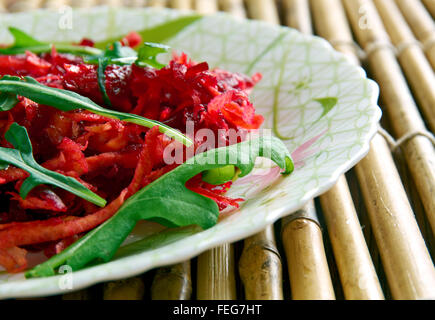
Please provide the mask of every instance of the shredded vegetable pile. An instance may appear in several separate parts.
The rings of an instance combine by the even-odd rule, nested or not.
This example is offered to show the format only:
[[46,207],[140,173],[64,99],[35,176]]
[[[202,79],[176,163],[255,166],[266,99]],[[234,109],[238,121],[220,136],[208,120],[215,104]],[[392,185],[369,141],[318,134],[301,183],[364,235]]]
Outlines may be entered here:
[[[59,253],[82,236],[114,215],[127,199],[158,178],[176,168],[178,164],[166,164],[163,158],[165,148],[174,140],[158,130],[158,125],[151,128],[97,114],[83,109],[64,111],[36,102],[19,94],[14,108],[5,108],[0,111],[0,146],[4,148],[15,148],[6,134],[14,123],[27,129],[36,162],[44,168],[74,179],[105,200],[108,205],[101,207],[66,190],[43,183],[35,187],[23,198],[19,193],[24,182],[29,176],[29,172],[13,165],[4,166],[0,172],[0,264],[9,272],[18,272],[27,269],[26,252],[43,250],[48,257]],[[157,121],[185,133],[187,120],[193,122],[195,132],[204,128],[212,129],[219,143],[229,144],[227,132],[231,129],[246,131],[259,128],[264,118],[256,113],[247,96],[261,77],[258,73],[252,77],[217,69],[210,70],[207,62],[195,63],[184,54],[174,55],[169,64],[161,68],[131,64],[109,64],[104,68],[103,91],[100,85],[100,65],[86,62],[82,56],[57,52],[54,45],[51,52],[36,54],[29,51],[15,55],[0,55],[0,76],[31,77],[41,84],[53,88],[68,90],[88,98],[104,108],[137,115]],[[231,186],[231,181],[218,185],[206,184],[198,174],[186,183],[189,189],[215,201],[221,211],[229,206],[237,207],[241,199],[229,199],[223,195]],[[131,33],[120,43],[134,48],[142,42],[137,33]],[[194,150],[200,147],[204,140],[193,138]],[[92,46],[92,41],[86,39],[79,45]]]

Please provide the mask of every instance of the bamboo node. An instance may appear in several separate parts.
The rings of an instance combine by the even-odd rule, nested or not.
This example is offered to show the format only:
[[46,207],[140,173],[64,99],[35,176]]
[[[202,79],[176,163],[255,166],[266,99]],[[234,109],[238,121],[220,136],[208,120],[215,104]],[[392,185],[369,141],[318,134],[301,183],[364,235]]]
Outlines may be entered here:
[[295,220],[299,220],[304,221],[308,220],[313,222],[316,223],[321,229],[321,225],[318,217],[313,203],[309,202],[306,206],[299,210],[283,218],[282,231],[289,224]]
[[424,49],[424,45],[419,41],[414,39],[415,40],[405,41],[404,41],[400,43],[396,46],[396,56],[398,57],[407,49],[412,46],[416,46],[422,49],[422,50]]
[[360,60],[364,61],[374,52],[381,49],[391,49],[396,57],[401,55],[403,51],[411,46],[415,45],[423,49],[426,48],[425,45],[433,45],[435,42],[435,38],[430,40],[434,43],[429,43],[423,44],[417,40],[409,41],[405,41],[401,43],[395,47],[393,44],[388,41],[380,40],[374,41],[365,46],[365,51],[357,42],[350,40],[345,40],[335,39],[329,40],[332,46],[346,46],[350,47],[356,51],[356,55]]
[[425,39],[422,44],[423,50],[426,51],[430,50],[435,44],[435,31],[431,33],[430,36]]
[[391,50],[394,54],[396,56],[398,55],[398,51],[394,45],[390,42],[386,40],[376,40],[367,44],[364,49],[366,57],[367,58],[376,51],[383,49],[387,49]]
[[270,252],[274,254],[278,257],[279,260],[282,260],[279,251],[277,250],[275,245],[269,241],[262,240],[259,240],[252,242],[246,250],[247,251],[263,250],[266,251]]
[[435,148],[435,136],[430,132],[426,130],[427,131],[415,131],[405,134],[397,140],[392,137],[386,130],[381,127],[379,127],[378,132],[380,135],[384,137],[388,144],[392,153],[394,153],[406,143],[418,136],[422,136],[427,138],[434,146]]

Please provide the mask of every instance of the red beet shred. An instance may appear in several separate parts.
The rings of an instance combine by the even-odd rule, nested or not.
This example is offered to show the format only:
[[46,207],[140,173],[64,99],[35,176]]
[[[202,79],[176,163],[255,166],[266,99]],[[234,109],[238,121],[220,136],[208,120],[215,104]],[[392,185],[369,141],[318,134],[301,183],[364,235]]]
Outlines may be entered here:
[[[111,217],[129,196],[174,168],[176,164],[168,165],[163,161],[163,150],[172,140],[159,132],[157,127],[150,129],[137,125],[107,118],[82,110],[63,112],[52,107],[38,104],[24,97],[19,97],[19,103],[10,111],[0,112],[0,147],[12,147],[5,139],[4,134],[12,123],[16,122],[27,129],[33,146],[34,156],[38,163],[49,169],[77,179],[91,190],[107,200],[108,206],[100,208],[64,190],[47,186],[40,186],[32,190],[25,200],[19,196],[20,186],[28,176],[26,171],[11,166],[4,170],[0,170],[0,264],[10,272],[22,271],[27,267],[26,251],[43,250],[48,256],[58,253],[85,233]],[[247,95],[262,76],[258,74],[251,77],[218,69],[210,70],[207,63],[193,63],[185,54],[175,55],[168,65],[161,70],[133,65],[123,66],[109,65],[105,72],[105,87],[113,109],[154,119],[185,132],[187,121],[194,121],[195,132],[203,128],[210,128],[221,141],[228,138],[224,133],[231,129],[240,130],[258,129],[263,121],[262,116],[255,114],[255,110]],[[96,65],[85,64],[81,58],[66,54],[58,54],[54,48],[51,53],[36,55],[30,52],[14,56],[0,56],[0,75],[31,76],[43,84],[76,92],[104,106],[102,95],[98,85]],[[222,194],[231,187],[231,182],[218,187],[207,184],[197,176],[186,185],[192,190],[215,200],[221,210],[231,205],[237,207],[239,199],[229,199]],[[142,41],[133,33],[122,40],[125,45],[136,46]],[[194,143],[196,149],[203,142],[196,139]],[[92,41],[85,39],[82,44],[91,45]]]

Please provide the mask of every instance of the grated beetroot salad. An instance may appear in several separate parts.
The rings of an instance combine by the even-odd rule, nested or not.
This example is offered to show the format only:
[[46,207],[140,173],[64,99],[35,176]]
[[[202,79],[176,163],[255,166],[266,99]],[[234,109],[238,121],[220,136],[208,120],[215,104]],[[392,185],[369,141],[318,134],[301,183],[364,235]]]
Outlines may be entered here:
[[[19,102],[12,110],[0,112],[0,147],[12,147],[3,136],[13,122],[26,127],[33,146],[33,155],[37,162],[47,169],[75,178],[92,191],[107,200],[108,204],[103,209],[62,189],[43,185],[33,189],[24,200],[19,195],[20,186],[29,175],[26,171],[12,166],[0,171],[0,264],[9,272],[19,272],[27,268],[26,255],[27,251],[42,250],[49,256],[60,252],[84,233],[96,227],[116,213],[126,199],[145,186],[176,167],[176,164],[167,165],[163,160],[163,150],[172,140],[158,131],[158,126],[150,129],[134,124],[108,118],[82,110],[64,112],[52,107],[38,104],[19,95]],[[220,140],[227,140],[226,134],[218,134],[218,130],[250,130],[259,128],[264,118],[257,114],[247,95],[262,77],[258,74],[251,77],[218,69],[210,70],[206,62],[196,64],[182,54],[175,55],[168,65],[160,70],[132,65],[108,65],[105,71],[105,87],[113,109],[154,119],[185,133],[187,121],[193,121],[195,132],[203,128],[211,129]],[[39,82],[48,86],[74,91],[103,106],[104,102],[98,82],[96,65],[84,63],[81,57],[59,53],[53,48],[52,52],[39,55],[27,51],[24,55],[0,56],[0,75],[32,76]],[[231,186],[231,182],[218,186],[210,185],[197,176],[188,182],[187,187],[192,190],[216,201],[221,210],[229,206],[237,207],[239,199],[229,199],[223,195]],[[123,39],[123,44],[133,47],[142,41],[133,33]],[[197,139],[193,142],[196,149],[203,141]],[[93,43],[86,39],[81,43],[88,45]]]

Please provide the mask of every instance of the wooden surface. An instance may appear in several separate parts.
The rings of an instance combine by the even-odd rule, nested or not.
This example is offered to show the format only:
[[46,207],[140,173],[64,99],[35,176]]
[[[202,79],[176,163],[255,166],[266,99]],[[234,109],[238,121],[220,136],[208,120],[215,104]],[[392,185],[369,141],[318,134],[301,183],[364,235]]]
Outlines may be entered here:
[[0,0],[0,12],[33,10],[40,7],[54,9],[62,6],[85,7],[102,4],[136,7],[148,6],[196,10],[203,14],[213,14],[220,9],[240,18],[257,19],[296,28],[306,34],[316,34],[328,40],[334,48],[348,56],[351,61],[364,67],[370,77],[379,84],[381,96],[380,103],[384,113],[382,125],[393,138],[406,140],[391,153],[391,136],[375,135],[370,153],[349,172],[340,178],[334,187],[296,215],[286,218],[265,230],[242,241],[212,249],[189,261],[149,271],[141,276],[97,285],[91,288],[48,299],[86,300],[91,299],[420,299],[435,298],[435,271],[433,262],[435,226],[435,149],[427,135],[435,129],[435,0],[125,0],[61,0],[24,0],[20,1]]

